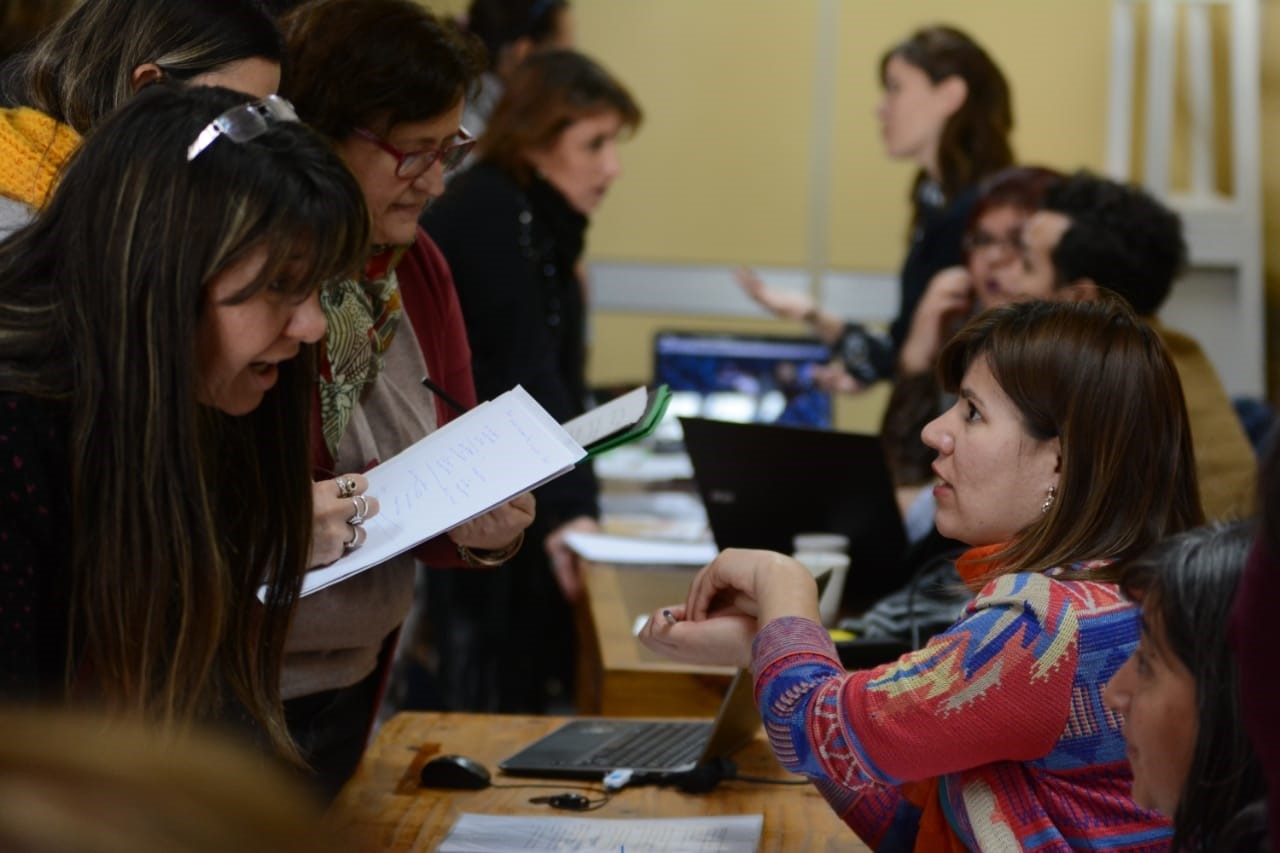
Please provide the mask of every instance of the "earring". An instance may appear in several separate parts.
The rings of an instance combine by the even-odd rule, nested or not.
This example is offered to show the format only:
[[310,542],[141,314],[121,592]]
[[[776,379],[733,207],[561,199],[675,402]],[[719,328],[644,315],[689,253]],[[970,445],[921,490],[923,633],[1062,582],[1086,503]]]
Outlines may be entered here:
[[1050,486],[1048,490],[1048,494],[1046,499],[1041,506],[1041,510],[1042,514],[1047,513],[1047,512],[1053,504],[1056,498],[1056,486]]

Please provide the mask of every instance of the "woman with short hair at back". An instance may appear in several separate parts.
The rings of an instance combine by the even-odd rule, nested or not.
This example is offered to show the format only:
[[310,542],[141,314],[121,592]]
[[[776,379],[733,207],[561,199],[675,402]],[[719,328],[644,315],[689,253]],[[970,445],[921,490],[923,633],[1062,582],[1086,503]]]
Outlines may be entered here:
[[1241,720],[1238,667],[1228,644],[1221,642],[1251,542],[1252,523],[1240,522],[1191,530],[1163,541],[1128,567],[1120,582],[1125,594],[1142,608],[1141,635],[1136,651],[1110,680],[1103,695],[1107,707],[1122,717],[1134,779],[1134,800],[1174,820],[1173,850],[1252,850],[1263,833],[1264,817],[1260,808],[1266,790],[1259,761],[1251,746]]
[[307,442],[312,345],[325,331],[317,295],[322,284],[350,269],[367,248],[367,216],[357,185],[325,144],[277,97],[255,101],[221,88],[151,86],[99,125],[71,160],[48,205],[0,247],[0,527],[6,571],[1,572],[0,693],[7,699],[96,706],[174,728],[205,719],[252,729],[282,757],[298,758],[284,721],[278,685],[284,636],[309,558],[312,524]]
[[[443,197],[428,209],[422,222],[452,267],[466,323],[478,395],[486,399],[520,384],[560,423],[582,413],[586,405],[586,299],[579,271],[588,222],[621,172],[619,144],[642,120],[640,108],[625,87],[594,60],[569,50],[543,50],[532,54],[515,70],[478,146],[478,162],[452,182]],[[428,597],[443,626],[439,634],[452,651],[440,656],[446,689],[459,708],[541,713],[554,698],[571,696],[574,654],[572,603],[583,589],[577,562],[563,538],[569,531],[596,529],[597,484],[590,463],[585,463],[536,491],[540,515],[529,531],[529,545],[502,569],[485,577],[434,576]]]
[[962,241],[981,181],[1015,162],[1009,137],[1014,125],[1010,88],[1003,72],[983,47],[968,34],[950,25],[924,26],[882,54],[877,70],[883,93],[876,112],[886,153],[891,159],[908,161],[919,167],[909,193],[912,207],[907,253],[899,273],[899,309],[886,335],[845,320],[822,308],[809,295],[772,290],[749,269],[737,270],[738,281],[747,294],[775,316],[808,323],[818,337],[831,346],[837,363],[824,381],[836,390],[857,391],[879,380],[892,378],[917,307],[931,279],[941,270],[963,263]]
[[0,238],[22,224],[47,201],[61,169],[84,135],[147,84],[163,79],[201,85],[218,85],[262,97],[277,91],[283,48],[275,24],[255,0],[82,0],[6,74],[5,102],[14,108],[0,110]]
[[1138,613],[1115,583],[1125,567],[1156,540],[1202,522],[1186,410],[1177,373],[1158,339],[1117,297],[1094,303],[1015,303],[983,313],[952,338],[940,355],[939,378],[958,397],[953,407],[925,427],[924,440],[936,450],[937,529],[973,547],[957,563],[962,578],[976,595],[958,621],[919,650],[871,670],[846,673],[818,616],[816,587],[806,568],[787,556],[763,551],[727,550],[695,577],[685,604],[669,608],[676,622],[656,612],[640,636],[647,647],[684,661],[752,666],[760,709],[774,750],[787,768],[806,775],[864,841],[879,849],[1166,849],[1169,822],[1133,803],[1120,719],[1102,709],[1102,688],[1138,642]]

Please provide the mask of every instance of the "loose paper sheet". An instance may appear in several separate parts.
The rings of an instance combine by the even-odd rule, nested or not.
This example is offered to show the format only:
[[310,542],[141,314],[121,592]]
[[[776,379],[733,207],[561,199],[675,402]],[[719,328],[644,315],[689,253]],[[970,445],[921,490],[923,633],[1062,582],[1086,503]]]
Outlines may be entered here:
[[597,818],[500,816],[463,813],[439,848],[439,853],[493,853],[499,851],[560,851],[626,853],[751,853],[758,848],[763,824],[763,815],[743,815],[700,818],[674,818],[626,820]]
[[709,542],[668,542],[646,539],[576,531],[567,533],[565,539],[570,548],[585,558],[596,562],[620,564],[702,566],[714,559],[718,553],[716,546]]

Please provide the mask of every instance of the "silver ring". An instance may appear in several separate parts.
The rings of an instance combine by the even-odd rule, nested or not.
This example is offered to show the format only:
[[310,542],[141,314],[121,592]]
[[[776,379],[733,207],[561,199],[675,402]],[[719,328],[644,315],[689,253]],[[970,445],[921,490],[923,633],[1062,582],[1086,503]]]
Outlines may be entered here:
[[337,485],[339,498],[349,498],[353,496],[357,488],[357,483],[352,477],[338,477],[335,481]]
[[344,543],[344,551],[352,551],[362,546],[366,540],[367,536],[367,532],[361,526],[355,525],[351,525],[353,533],[351,539]]
[[361,525],[367,517],[369,507],[367,499],[362,495],[354,495],[349,499],[352,501],[354,512],[352,516],[348,518],[347,523],[356,526]]

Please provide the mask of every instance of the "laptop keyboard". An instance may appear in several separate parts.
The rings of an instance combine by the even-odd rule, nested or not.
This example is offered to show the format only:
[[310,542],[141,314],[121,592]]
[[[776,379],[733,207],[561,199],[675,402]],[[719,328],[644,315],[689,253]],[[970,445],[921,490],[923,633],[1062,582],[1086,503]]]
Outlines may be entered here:
[[588,757],[584,763],[588,766],[606,768],[633,767],[672,767],[698,760],[711,730],[711,724],[667,723],[654,723],[639,727],[630,733],[606,745]]

